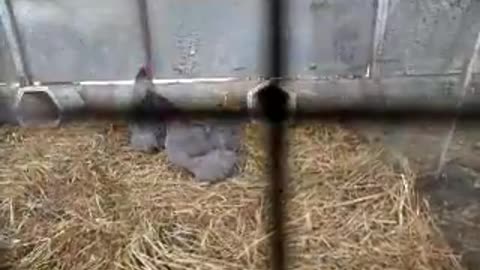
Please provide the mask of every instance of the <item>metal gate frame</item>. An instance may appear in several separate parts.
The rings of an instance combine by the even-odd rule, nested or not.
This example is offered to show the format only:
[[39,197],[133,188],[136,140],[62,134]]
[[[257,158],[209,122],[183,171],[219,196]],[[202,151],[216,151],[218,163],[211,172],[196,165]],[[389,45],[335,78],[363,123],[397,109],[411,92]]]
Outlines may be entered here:
[[[469,91],[471,88],[480,89],[480,84],[474,83],[474,65],[480,51],[480,32],[473,51],[464,64],[459,83],[455,84],[451,79],[446,77],[444,91],[432,96],[431,92],[419,89],[415,92],[398,89],[398,78],[380,80],[380,73],[373,60],[371,69],[364,78],[326,78],[322,80],[298,81],[286,79],[286,71],[288,66],[286,42],[282,38],[282,31],[285,27],[287,15],[286,0],[268,0],[264,23],[269,27],[269,53],[265,60],[268,64],[267,81],[258,85],[246,93],[234,93],[234,106],[216,107],[213,101],[202,108],[187,106],[181,110],[196,118],[210,117],[219,118],[235,117],[244,119],[252,117],[264,119],[269,129],[269,142],[267,146],[270,163],[269,169],[270,183],[269,195],[273,206],[271,210],[272,226],[271,250],[272,269],[287,269],[284,233],[284,218],[285,214],[283,191],[287,177],[285,140],[286,136],[285,123],[292,116],[296,119],[327,119],[331,117],[345,116],[352,118],[414,118],[427,117],[436,121],[463,118],[476,118],[480,113],[480,98]],[[17,90],[34,84],[31,72],[25,57],[25,48],[18,32],[18,28],[10,0],[5,0],[0,6],[0,16],[4,25],[8,43],[19,82],[12,87]],[[113,118],[128,117],[135,108],[125,106],[112,108],[99,107],[75,109],[68,112],[73,118],[86,119],[104,117]],[[146,0],[137,0],[140,13],[146,67],[153,70],[151,33]],[[385,20],[384,15],[389,1],[378,1],[379,5],[375,28],[374,59],[377,51],[381,51],[383,45],[380,41],[385,31]],[[427,78],[413,77],[403,79],[428,86],[432,81]],[[151,111],[146,117],[155,117],[156,111]],[[210,93],[213,99],[223,98]],[[85,83],[81,86],[88,89],[89,84]],[[356,93],[360,89],[362,93]]]

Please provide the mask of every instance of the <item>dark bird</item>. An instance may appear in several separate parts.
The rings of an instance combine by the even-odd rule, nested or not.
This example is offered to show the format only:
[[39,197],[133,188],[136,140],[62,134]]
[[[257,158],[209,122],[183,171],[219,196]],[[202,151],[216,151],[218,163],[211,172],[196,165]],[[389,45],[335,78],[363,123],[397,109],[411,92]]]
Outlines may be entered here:
[[172,163],[184,168],[193,173],[197,180],[203,182],[217,182],[233,175],[235,171],[235,166],[238,160],[238,151],[240,147],[241,131],[241,126],[237,123],[229,123],[220,120],[216,121],[178,121],[172,122],[167,125],[167,134],[165,142],[166,151],[168,158]]
[[142,67],[136,76],[134,86],[134,97],[136,104],[132,119],[129,124],[129,130],[130,134],[129,139],[130,146],[135,150],[150,153],[157,152],[164,149],[165,138],[166,134],[166,125],[165,121],[168,117],[168,113],[172,111],[174,107],[172,103],[159,94],[155,92],[155,86],[152,81],[152,75],[148,68]]

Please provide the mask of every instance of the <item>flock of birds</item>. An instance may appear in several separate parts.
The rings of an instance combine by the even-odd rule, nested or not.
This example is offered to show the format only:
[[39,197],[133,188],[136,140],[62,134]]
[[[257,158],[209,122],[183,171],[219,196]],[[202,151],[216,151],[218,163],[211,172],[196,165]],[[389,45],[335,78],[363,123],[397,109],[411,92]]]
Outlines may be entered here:
[[[160,113],[152,121],[152,117],[145,118],[145,113],[162,111],[164,109],[171,111],[176,109],[166,98],[155,92],[155,86],[149,71],[145,68],[141,68],[136,77],[134,87],[134,98],[139,106],[129,124],[129,145],[135,151],[150,153],[165,151],[170,162],[191,172],[198,181],[209,183],[220,181],[232,176],[236,172],[235,168],[238,160],[242,128],[237,121],[225,120],[212,120],[196,121],[181,114],[179,109],[174,118],[167,121],[168,115]],[[14,123],[15,121],[11,119],[12,113],[7,105],[6,99],[0,96],[0,126],[4,123]]]
[[173,164],[189,171],[198,181],[210,183],[220,181],[232,176],[235,172],[235,168],[238,160],[241,136],[241,126],[237,122],[229,120],[194,120],[180,114],[175,114],[174,118],[167,119],[160,113],[155,119],[143,117],[145,113],[155,110],[157,112],[163,109],[169,110],[176,109],[166,98],[155,92],[155,86],[149,72],[143,67],[136,76],[134,87],[134,97],[139,104],[137,112],[129,124],[129,143],[132,150],[148,153],[155,153],[161,151],[165,151],[169,161]]

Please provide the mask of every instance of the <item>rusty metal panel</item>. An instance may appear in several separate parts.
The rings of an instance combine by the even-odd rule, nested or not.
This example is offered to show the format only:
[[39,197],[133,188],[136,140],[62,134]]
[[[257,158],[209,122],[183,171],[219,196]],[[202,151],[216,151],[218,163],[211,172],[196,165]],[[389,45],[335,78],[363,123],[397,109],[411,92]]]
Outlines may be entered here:
[[14,14],[18,22],[20,35],[23,40],[26,52],[26,58],[28,62],[34,79],[42,81],[68,81],[133,78],[144,58],[136,1],[128,0],[51,0],[47,1],[29,0],[14,0],[13,5]]
[[471,55],[480,26],[480,2],[471,0],[390,0],[388,9],[386,30],[384,38],[384,51],[382,56],[378,57],[379,64],[385,76],[411,74],[417,75],[424,74],[443,74],[460,72],[464,60]]
[[289,48],[289,73],[293,75],[310,76],[353,75],[362,75],[366,73],[371,53],[372,36],[375,13],[374,0],[289,0],[289,26],[287,37]]
[[152,38],[156,76],[161,78],[176,77],[259,76],[262,72],[266,54],[261,52],[266,44],[265,23],[263,1],[257,0],[161,0],[149,0],[148,4],[150,23],[152,31]]

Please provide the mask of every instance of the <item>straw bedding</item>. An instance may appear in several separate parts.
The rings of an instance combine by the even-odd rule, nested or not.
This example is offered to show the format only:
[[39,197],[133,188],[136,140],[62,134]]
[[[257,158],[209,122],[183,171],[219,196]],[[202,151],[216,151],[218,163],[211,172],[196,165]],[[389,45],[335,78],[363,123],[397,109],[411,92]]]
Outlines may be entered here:
[[[241,166],[242,173],[230,180],[213,186],[199,186],[188,173],[169,164],[164,153],[149,155],[132,152],[127,145],[125,124],[79,123],[56,129],[32,130],[9,127],[0,129],[0,269],[146,269],[267,269],[269,235],[267,230],[269,201],[266,195],[267,181],[263,172],[265,158],[261,128],[251,123],[245,128],[244,161]],[[287,232],[289,261],[294,269],[455,269],[459,267],[456,259],[434,228],[425,207],[416,198],[413,188],[414,174],[396,172],[382,161],[382,149],[361,143],[356,136],[334,124],[308,124],[290,129],[289,153],[289,171],[291,176],[286,194],[288,217]]]

